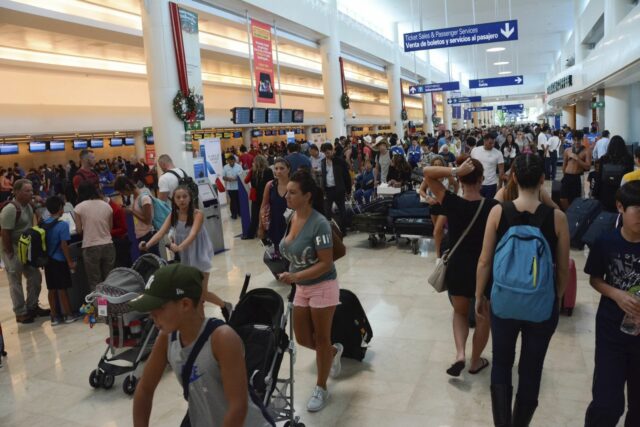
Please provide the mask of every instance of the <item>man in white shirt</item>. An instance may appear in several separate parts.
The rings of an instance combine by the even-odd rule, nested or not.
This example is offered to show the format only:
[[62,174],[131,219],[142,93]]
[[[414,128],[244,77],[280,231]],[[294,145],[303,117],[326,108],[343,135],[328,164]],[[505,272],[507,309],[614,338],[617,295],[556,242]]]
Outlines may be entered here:
[[606,130],[602,132],[602,136],[596,143],[593,152],[593,160],[596,161],[600,158],[606,154],[608,148],[610,132]]
[[173,197],[173,193],[179,184],[179,177],[184,177],[185,175],[184,171],[180,168],[176,168],[170,156],[166,154],[160,155],[157,160],[157,164],[159,168],[163,173],[159,178],[158,183],[158,199],[166,202]]
[[227,159],[227,163],[223,169],[223,179],[226,184],[226,191],[230,201],[231,218],[236,220],[240,213],[239,208],[238,178],[238,176],[242,174],[243,170],[241,166],[237,164],[234,156],[232,155]]
[[547,141],[548,149],[547,153],[548,155],[545,159],[545,175],[547,180],[555,180],[557,168],[558,153],[562,146],[562,142],[559,137],[560,133],[560,130],[555,130],[552,135]]
[[319,186],[321,186],[321,163],[325,156],[323,152],[322,154],[316,144],[311,144],[309,151],[311,164],[311,173],[314,179]]
[[544,125],[544,126],[540,132],[537,137],[537,146],[538,154],[542,160],[547,157],[548,147],[548,139],[547,134],[549,131],[548,125]]
[[[481,195],[486,198],[490,199],[494,198],[498,188],[498,182],[504,180],[504,158],[502,153],[494,147],[496,135],[495,132],[490,132],[483,136],[483,145],[475,147],[471,152],[471,158],[476,159],[482,163],[484,170],[484,178],[481,190]],[[499,175],[495,173],[498,168]]]

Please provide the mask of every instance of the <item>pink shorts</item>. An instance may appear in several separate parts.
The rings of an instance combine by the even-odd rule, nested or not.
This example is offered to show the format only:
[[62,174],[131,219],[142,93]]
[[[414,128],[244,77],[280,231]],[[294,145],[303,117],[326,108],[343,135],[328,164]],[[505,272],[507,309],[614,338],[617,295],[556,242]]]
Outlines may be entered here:
[[337,280],[327,280],[317,284],[304,286],[300,285],[296,285],[296,291],[293,303],[296,306],[300,307],[323,308],[335,306],[339,305],[339,286]]

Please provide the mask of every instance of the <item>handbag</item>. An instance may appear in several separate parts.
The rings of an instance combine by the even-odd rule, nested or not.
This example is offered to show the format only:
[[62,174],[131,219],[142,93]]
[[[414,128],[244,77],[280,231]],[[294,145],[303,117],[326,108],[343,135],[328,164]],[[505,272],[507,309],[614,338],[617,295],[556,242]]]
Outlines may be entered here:
[[332,233],[332,241],[333,245],[332,248],[333,260],[334,262],[339,259],[346,255],[346,248],[342,240],[343,235],[337,223],[332,219],[330,222]]
[[249,193],[249,199],[252,203],[253,202],[257,201],[257,191],[255,187],[251,187]]
[[475,223],[484,205],[485,199],[483,198],[472,220],[469,224],[453,247],[451,249],[444,252],[442,258],[438,259],[434,270],[428,278],[428,282],[439,294],[447,289],[445,280],[448,261],[458,247],[465,238]]
[[260,216],[259,227],[264,233],[269,229],[271,216],[270,209],[270,192],[272,188],[273,184],[273,180],[266,183],[267,190],[264,197],[260,211]]

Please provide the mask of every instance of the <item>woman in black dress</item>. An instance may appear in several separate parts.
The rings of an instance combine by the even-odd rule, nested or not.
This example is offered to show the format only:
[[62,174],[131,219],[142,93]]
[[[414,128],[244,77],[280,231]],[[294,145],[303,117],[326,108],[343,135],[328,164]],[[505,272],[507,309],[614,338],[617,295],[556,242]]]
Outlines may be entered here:
[[274,179],[273,171],[269,167],[266,157],[262,155],[257,155],[254,159],[249,179],[250,179],[252,197],[251,204],[251,221],[249,231],[249,238],[254,238],[258,228],[260,216],[260,210],[264,194],[264,190],[268,182]]

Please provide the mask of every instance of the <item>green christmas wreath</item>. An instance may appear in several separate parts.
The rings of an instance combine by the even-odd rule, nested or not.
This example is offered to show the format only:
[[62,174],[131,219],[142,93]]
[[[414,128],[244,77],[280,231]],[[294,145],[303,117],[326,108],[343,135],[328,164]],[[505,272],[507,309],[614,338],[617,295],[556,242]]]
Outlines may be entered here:
[[173,100],[173,108],[174,112],[179,119],[184,122],[191,122],[195,121],[197,113],[197,101],[195,93],[190,89],[186,94],[179,90]]
[[401,111],[401,119],[404,121],[408,120],[408,115],[407,110],[403,108]]
[[350,99],[347,93],[345,91],[340,98],[342,108],[345,109],[345,110],[350,108]]

